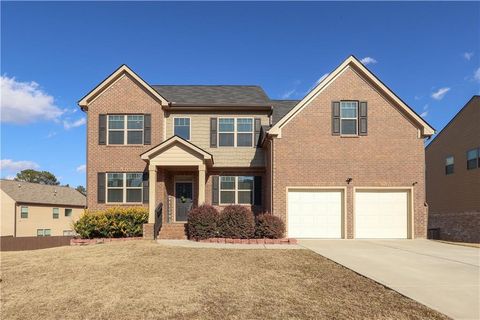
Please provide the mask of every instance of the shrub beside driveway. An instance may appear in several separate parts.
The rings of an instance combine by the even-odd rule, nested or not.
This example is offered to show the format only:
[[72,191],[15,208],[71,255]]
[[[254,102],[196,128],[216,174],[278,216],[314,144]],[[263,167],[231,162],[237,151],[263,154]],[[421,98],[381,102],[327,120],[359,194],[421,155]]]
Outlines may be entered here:
[[151,241],[133,241],[81,247],[64,247],[33,251],[13,252],[2,253],[2,298],[1,319],[255,319],[447,319],[444,316],[422,305],[307,250],[238,250],[194,249],[163,246]]

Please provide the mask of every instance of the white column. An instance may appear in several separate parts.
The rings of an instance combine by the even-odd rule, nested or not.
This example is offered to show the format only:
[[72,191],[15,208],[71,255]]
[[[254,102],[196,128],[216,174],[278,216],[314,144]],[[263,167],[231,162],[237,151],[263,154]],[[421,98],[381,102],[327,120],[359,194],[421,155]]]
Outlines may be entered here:
[[199,165],[198,168],[198,205],[201,205],[205,203],[205,177],[205,165]]
[[148,222],[150,223],[154,223],[155,221],[155,209],[156,203],[155,194],[157,171],[156,165],[149,165],[149,217]]

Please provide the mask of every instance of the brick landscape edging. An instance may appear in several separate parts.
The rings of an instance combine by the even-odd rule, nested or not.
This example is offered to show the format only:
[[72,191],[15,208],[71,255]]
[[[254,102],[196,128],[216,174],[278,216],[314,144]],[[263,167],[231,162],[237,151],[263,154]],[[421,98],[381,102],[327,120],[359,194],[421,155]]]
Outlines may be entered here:
[[292,238],[272,239],[242,239],[222,238],[211,238],[207,239],[197,240],[197,242],[211,243],[215,243],[238,244],[287,244],[285,245],[292,244],[297,244],[297,239]]
[[70,245],[73,246],[99,244],[113,242],[117,242],[135,240],[143,240],[143,238],[141,237],[129,237],[125,238],[104,238],[84,239],[71,239],[70,241]]

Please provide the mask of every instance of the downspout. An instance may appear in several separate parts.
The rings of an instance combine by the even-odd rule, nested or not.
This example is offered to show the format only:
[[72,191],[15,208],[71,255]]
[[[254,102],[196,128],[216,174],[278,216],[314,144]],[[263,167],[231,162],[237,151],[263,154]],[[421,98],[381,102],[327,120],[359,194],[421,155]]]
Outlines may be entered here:
[[270,198],[271,198],[270,202],[271,206],[271,212],[274,213],[274,203],[273,199],[274,189],[274,169],[273,171],[274,165],[273,166],[274,160],[274,148],[273,137],[270,141],[271,148],[270,149],[270,171],[271,187]]

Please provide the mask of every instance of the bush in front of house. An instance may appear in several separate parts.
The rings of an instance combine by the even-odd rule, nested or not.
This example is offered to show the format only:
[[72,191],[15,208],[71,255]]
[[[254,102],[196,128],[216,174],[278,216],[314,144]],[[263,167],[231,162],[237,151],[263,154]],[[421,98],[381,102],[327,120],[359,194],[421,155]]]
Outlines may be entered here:
[[284,237],[285,231],[285,224],[281,218],[270,213],[262,213],[256,217],[255,222],[255,237],[260,239],[265,238],[276,239],[280,239]]
[[220,216],[219,225],[219,235],[222,237],[227,238],[246,239],[253,238],[255,230],[255,223],[254,216],[251,210],[243,206],[237,205],[231,205],[224,208]]
[[210,205],[204,204],[189,211],[188,215],[187,228],[188,235],[189,239],[193,239],[198,240],[204,239],[213,238],[218,236],[218,223],[220,218],[220,214],[216,208]]
[[115,207],[97,211],[86,211],[80,218],[80,219],[73,223],[73,227],[76,233],[82,238],[112,238],[135,237],[140,237],[143,233],[143,224],[148,222],[148,209],[141,207],[135,207],[123,208]]

